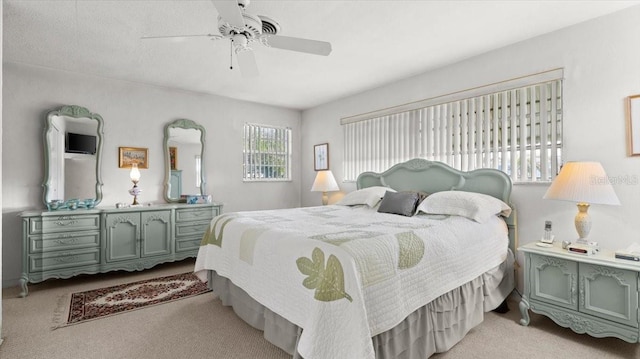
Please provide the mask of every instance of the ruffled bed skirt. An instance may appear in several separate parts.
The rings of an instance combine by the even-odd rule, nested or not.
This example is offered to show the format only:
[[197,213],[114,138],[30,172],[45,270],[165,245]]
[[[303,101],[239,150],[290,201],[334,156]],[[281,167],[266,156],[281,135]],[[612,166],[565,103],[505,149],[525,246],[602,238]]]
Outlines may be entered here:
[[[377,359],[424,359],[435,353],[447,351],[458,342],[474,327],[482,322],[485,312],[495,309],[504,301],[514,288],[513,256],[510,252],[509,258],[504,263],[469,282],[439,297],[412,313],[396,326],[372,338]],[[294,359],[301,358],[296,349],[302,329],[260,304],[226,278],[218,275],[213,271],[209,271],[209,285],[225,306],[231,306],[238,316],[256,329],[262,330],[267,340],[292,355]]]

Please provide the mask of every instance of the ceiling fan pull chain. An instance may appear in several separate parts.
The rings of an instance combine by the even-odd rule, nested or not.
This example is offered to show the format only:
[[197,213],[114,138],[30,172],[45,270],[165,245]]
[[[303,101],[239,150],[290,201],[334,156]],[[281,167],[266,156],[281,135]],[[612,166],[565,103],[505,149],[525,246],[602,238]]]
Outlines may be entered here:
[[233,41],[230,41],[230,70],[233,70]]

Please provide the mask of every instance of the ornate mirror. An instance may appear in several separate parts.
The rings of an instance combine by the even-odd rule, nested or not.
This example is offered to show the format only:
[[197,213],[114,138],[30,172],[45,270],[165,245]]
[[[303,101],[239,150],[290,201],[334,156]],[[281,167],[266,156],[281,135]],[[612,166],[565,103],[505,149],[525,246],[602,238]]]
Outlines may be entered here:
[[205,149],[205,131],[204,127],[190,120],[180,119],[165,125],[164,138],[165,164],[165,188],[164,197],[167,202],[184,202],[183,195],[204,195],[206,182],[204,169]]
[[44,130],[44,142],[45,168],[43,185],[44,189],[43,200],[45,205],[57,201],[76,199],[97,205],[102,200],[101,157],[103,138],[103,119],[99,114],[91,113],[88,109],[78,106],[70,105],[48,112]]

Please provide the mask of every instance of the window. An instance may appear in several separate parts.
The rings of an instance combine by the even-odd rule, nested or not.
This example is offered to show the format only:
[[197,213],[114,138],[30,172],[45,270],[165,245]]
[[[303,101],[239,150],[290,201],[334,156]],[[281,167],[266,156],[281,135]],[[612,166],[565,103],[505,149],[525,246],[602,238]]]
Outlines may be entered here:
[[291,180],[290,170],[291,146],[291,129],[246,123],[244,126],[243,177],[244,181],[282,181]]
[[507,172],[514,182],[528,182],[551,181],[556,175],[561,164],[562,150],[562,70],[554,70],[549,72],[479,88],[382,111],[381,115],[374,113],[343,119],[345,148],[344,160],[345,180],[355,180],[358,174],[365,171],[383,171],[393,165],[416,157],[443,162],[460,170],[467,171],[479,168],[494,168]]

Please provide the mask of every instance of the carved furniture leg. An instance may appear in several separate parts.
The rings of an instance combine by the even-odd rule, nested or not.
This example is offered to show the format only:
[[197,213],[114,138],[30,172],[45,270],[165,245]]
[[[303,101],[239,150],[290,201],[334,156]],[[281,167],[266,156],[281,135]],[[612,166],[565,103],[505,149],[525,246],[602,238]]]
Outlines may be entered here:
[[520,320],[520,324],[524,326],[528,326],[530,322],[530,317],[528,311],[530,307],[530,306],[526,297],[522,297],[522,299],[519,304],[519,308],[521,313],[522,319]]

